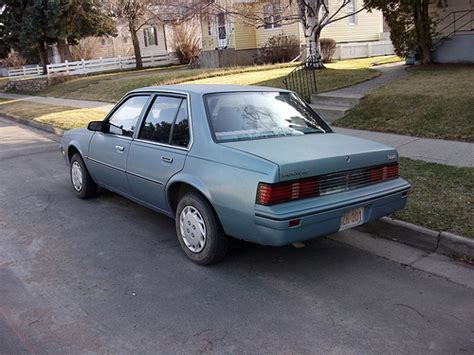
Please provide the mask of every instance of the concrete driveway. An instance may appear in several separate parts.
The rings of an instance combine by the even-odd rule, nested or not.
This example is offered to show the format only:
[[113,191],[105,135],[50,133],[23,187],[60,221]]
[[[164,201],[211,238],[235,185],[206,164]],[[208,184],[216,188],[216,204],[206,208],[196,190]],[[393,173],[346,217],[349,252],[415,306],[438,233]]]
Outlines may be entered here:
[[212,267],[199,267],[186,259],[176,240],[173,221],[111,193],[104,193],[94,200],[83,201],[75,198],[71,189],[67,169],[51,136],[0,119],[0,353],[132,353],[347,353],[352,354],[407,353],[472,354],[474,350],[474,293],[473,289],[380,257],[331,239],[319,239],[300,249],[263,247],[246,244],[237,245],[225,261]]

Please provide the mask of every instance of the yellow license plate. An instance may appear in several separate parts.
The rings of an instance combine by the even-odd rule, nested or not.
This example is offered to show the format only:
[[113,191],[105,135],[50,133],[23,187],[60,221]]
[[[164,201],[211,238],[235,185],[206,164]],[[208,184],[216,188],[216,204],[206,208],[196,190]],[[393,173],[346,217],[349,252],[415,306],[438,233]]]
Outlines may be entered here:
[[343,230],[351,228],[359,225],[363,223],[363,219],[364,207],[359,207],[361,208],[357,208],[350,210],[343,215],[341,219],[340,229],[338,230]]

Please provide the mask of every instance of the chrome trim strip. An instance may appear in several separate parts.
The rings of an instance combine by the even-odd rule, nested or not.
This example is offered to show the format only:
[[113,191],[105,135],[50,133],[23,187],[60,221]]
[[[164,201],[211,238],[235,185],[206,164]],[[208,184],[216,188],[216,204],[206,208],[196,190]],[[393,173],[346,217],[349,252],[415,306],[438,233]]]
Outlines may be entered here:
[[184,151],[188,151],[189,149],[184,147],[169,145],[170,144],[156,142],[140,139],[136,138],[134,141],[146,144],[149,144],[159,146],[176,149]]
[[149,181],[156,184],[164,186],[164,183],[154,179],[148,178],[139,174],[134,173],[129,171],[127,171],[126,174],[129,174],[136,177],[141,178],[145,180]]
[[104,163],[102,162],[89,157],[87,159],[94,162],[110,168],[121,172],[125,172],[125,170],[123,169],[118,168],[106,163]]

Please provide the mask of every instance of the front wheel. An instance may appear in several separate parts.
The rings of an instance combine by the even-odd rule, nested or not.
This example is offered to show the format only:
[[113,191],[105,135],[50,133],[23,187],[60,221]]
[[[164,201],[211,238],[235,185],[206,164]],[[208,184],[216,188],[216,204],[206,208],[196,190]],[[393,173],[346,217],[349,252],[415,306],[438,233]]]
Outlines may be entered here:
[[84,199],[90,198],[96,195],[97,191],[97,186],[88,172],[83,160],[81,156],[76,152],[71,159],[70,164],[70,176],[72,185],[77,197]]
[[215,213],[207,201],[197,193],[187,193],[181,199],[177,207],[176,216],[176,230],[179,242],[186,255],[194,262],[202,265],[206,265],[218,262],[226,255],[229,243],[229,237],[225,235]]

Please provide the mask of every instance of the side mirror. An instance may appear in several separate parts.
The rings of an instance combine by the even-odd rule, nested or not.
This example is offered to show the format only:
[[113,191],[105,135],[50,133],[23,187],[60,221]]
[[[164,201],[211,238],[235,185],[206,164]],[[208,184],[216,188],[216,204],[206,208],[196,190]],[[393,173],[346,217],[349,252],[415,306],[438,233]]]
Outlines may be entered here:
[[88,123],[87,129],[91,131],[98,131],[102,132],[104,128],[104,126],[103,121],[93,121]]

